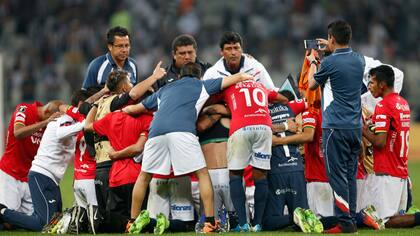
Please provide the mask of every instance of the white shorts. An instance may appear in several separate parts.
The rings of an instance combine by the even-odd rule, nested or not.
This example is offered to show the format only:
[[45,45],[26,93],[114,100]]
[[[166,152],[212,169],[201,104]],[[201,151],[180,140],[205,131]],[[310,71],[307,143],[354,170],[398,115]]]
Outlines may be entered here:
[[255,186],[250,186],[245,188],[246,200],[246,205],[247,219],[250,223],[254,216],[254,200]]
[[357,179],[357,197],[356,208],[356,212],[361,212],[359,211],[366,207],[369,205],[366,202],[366,186],[367,182],[366,179]]
[[191,189],[191,182],[189,176],[182,176],[169,179],[163,179],[153,178],[151,181],[149,186],[150,190],[148,201],[147,208],[150,213],[150,218],[156,218],[156,214],[163,213],[167,217],[171,219],[175,219],[185,221],[190,221],[194,220],[194,208],[192,200]]
[[96,206],[98,205],[97,200],[94,179],[84,179],[80,180],[74,180],[74,194],[76,202],[77,205],[86,209],[87,209],[87,204]]
[[225,168],[223,169],[212,169],[208,170],[212,183],[214,195],[214,210],[215,216],[218,220],[219,213],[218,215],[219,210],[221,210],[223,205],[227,212],[232,212],[234,211],[234,207],[230,196],[229,177],[229,170]]
[[8,209],[14,210],[23,213],[30,215],[33,213],[33,206],[31,197],[28,182],[22,182],[9,175],[1,170],[0,171],[0,203],[6,205]]
[[246,168],[249,164],[254,167],[266,170],[270,170],[271,149],[272,143],[272,131],[270,127],[265,125],[250,125],[237,130],[229,137],[227,146],[227,150],[228,170],[241,170]]
[[367,203],[375,206],[378,216],[386,222],[390,217],[398,214],[402,210],[406,210],[407,204],[407,179],[403,179],[386,175],[372,175],[369,182],[369,194],[365,196],[367,196]]
[[334,202],[332,189],[329,183],[323,182],[307,182],[307,191],[308,205],[311,210],[319,217],[323,217],[334,216],[334,210],[333,206]]
[[173,132],[167,134],[154,137],[147,140],[144,151],[142,166],[142,171],[150,173],[165,175],[169,175],[172,167],[176,176],[193,172],[206,167],[204,156],[200,145],[198,141],[198,137],[191,133],[187,132]]

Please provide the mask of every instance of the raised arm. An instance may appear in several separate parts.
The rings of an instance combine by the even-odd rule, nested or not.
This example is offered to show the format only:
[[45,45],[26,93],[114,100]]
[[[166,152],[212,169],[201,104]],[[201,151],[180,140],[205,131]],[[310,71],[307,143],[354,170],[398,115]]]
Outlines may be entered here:
[[136,85],[130,90],[129,95],[130,96],[132,100],[137,100],[142,96],[149,90],[152,89],[152,85],[158,80],[162,78],[166,75],[166,71],[165,69],[161,67],[163,61],[159,61],[154,70],[152,75],[150,76],[145,80],[141,82]]
[[254,77],[248,74],[244,73],[239,73],[229,76],[223,78],[221,88],[224,89],[232,85],[242,81],[249,80],[253,80],[254,78]]
[[311,90],[315,90],[319,85],[315,80],[314,78],[314,74],[317,72],[317,68],[318,62],[313,52],[310,52],[312,53],[305,58],[310,62],[310,66],[308,72],[308,85]]
[[97,106],[93,106],[89,112],[85,120],[85,123],[84,130],[88,131],[92,131],[92,132],[94,131],[93,126],[94,119],[96,115],[97,111]]
[[138,104],[126,106],[126,107],[122,109],[122,111],[129,114],[130,115],[136,115],[143,112],[146,112],[147,110],[143,104],[142,103],[138,103]]

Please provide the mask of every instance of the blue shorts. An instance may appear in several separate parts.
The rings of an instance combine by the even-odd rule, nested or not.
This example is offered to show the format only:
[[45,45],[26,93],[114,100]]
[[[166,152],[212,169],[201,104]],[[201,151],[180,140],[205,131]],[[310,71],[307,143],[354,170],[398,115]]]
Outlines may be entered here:
[[306,187],[306,183],[303,170],[296,172],[287,172],[283,174],[269,174],[267,178],[269,187],[269,193],[267,205],[265,213],[267,215],[284,215],[284,207],[287,206],[290,215],[292,214],[295,208],[300,207],[306,209],[308,208],[307,196]]

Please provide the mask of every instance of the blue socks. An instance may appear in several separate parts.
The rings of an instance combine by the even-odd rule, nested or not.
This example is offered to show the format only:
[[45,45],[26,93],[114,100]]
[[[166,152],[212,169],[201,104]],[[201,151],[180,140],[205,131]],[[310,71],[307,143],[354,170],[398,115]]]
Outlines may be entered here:
[[239,225],[243,225],[247,223],[246,211],[245,206],[246,199],[242,176],[238,176],[232,175],[231,174],[229,183],[230,187],[230,192],[232,201],[238,216]]
[[268,191],[268,184],[267,179],[262,179],[258,180],[253,181],[255,185],[254,202],[255,209],[254,216],[254,225],[260,224],[261,225],[267,201]]

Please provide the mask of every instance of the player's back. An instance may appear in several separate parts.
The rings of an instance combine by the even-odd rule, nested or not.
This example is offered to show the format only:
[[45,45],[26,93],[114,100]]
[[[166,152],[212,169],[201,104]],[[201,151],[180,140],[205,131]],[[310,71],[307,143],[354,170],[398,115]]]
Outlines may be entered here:
[[224,98],[232,114],[232,118],[230,126],[230,134],[233,134],[237,129],[242,128],[246,126],[253,125],[266,125],[271,127],[271,123],[272,125],[270,114],[268,110],[268,101],[269,91],[259,82],[250,80],[238,83],[227,88],[224,92]]

